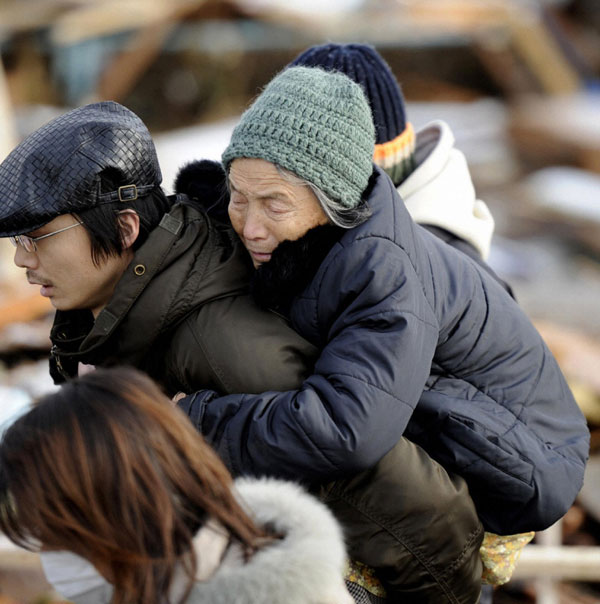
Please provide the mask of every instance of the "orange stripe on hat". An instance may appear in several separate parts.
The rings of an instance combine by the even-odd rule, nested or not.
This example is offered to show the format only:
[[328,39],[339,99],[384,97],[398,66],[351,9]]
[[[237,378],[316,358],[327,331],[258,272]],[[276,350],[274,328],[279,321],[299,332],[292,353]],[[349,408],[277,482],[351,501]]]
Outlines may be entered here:
[[385,143],[375,145],[373,160],[376,164],[384,168],[388,168],[410,157],[414,151],[415,147],[415,133],[411,123],[407,123],[403,132],[392,140]]

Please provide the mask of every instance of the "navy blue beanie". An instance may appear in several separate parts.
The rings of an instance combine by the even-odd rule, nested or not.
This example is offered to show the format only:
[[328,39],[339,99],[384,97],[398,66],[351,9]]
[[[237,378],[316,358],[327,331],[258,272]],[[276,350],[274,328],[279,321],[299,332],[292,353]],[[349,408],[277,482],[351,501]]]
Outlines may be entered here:
[[289,65],[319,67],[328,71],[337,71],[343,73],[362,86],[370,106],[376,131],[376,145],[391,141],[403,133],[406,127],[405,102],[398,83],[387,63],[372,46],[360,44],[343,44],[329,43],[318,46],[313,46],[296,57]]

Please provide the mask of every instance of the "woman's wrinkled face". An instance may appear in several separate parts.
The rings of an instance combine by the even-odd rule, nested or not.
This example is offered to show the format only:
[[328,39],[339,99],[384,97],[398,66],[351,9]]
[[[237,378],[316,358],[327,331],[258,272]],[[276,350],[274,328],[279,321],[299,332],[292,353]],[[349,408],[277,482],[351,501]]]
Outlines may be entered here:
[[273,251],[283,240],[295,240],[301,237],[309,230],[317,225],[326,224],[328,220],[316,196],[309,187],[289,182],[277,169],[273,163],[261,159],[239,158],[232,162],[229,174],[229,182],[231,195],[228,210],[232,225],[250,254],[255,268],[270,260]]

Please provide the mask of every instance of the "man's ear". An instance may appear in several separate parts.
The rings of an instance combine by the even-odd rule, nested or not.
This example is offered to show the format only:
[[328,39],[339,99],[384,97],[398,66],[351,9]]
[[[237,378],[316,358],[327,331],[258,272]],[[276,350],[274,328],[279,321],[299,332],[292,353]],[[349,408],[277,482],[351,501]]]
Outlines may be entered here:
[[119,211],[118,221],[123,250],[125,251],[131,248],[139,235],[140,223],[139,215],[132,209]]

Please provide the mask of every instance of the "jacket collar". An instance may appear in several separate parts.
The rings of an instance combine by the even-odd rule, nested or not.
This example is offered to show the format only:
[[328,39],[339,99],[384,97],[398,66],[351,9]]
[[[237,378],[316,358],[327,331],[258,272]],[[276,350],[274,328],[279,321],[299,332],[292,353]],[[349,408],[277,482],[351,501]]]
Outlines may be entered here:
[[160,269],[167,255],[180,233],[183,226],[183,217],[176,207],[162,218],[160,225],[152,232],[147,240],[136,253],[134,258],[119,281],[117,288],[119,293],[111,298],[108,305],[99,314],[95,322],[89,310],[57,311],[50,336],[53,346],[52,353],[67,353],[74,358],[85,354],[87,362],[93,362],[94,351],[103,344],[119,325],[131,307]]
[[51,373],[56,382],[77,374],[77,362],[93,364],[110,364],[110,358],[135,365],[148,354],[150,348],[159,336],[167,331],[204,302],[225,296],[248,292],[251,267],[248,255],[230,230],[210,223],[204,212],[196,208],[183,196],[177,196],[178,202],[150,234],[146,242],[137,250],[134,258],[119,281],[112,298],[94,322],[90,311],[69,311],[57,313],[51,333],[52,348]]
[[324,259],[346,230],[330,224],[315,227],[307,232],[303,237],[293,241],[288,240],[281,243],[273,252],[270,260],[258,268],[252,281],[252,292],[256,302],[259,306],[273,310],[287,316],[294,298],[304,290],[314,277],[316,272]]
[[[342,239],[344,235],[357,229],[346,229],[330,224],[315,227],[297,240],[283,242],[273,251],[270,261],[260,266],[256,272],[252,281],[252,290],[255,300],[259,306],[274,310],[288,317],[293,300],[310,284],[324,260],[336,243]],[[363,198],[369,206],[372,195],[381,184],[381,173],[391,183],[384,171],[375,165]]]
[[191,162],[182,167],[177,174],[174,184],[175,192],[185,195],[197,205],[205,210],[211,217],[229,225],[227,179],[226,174],[220,162],[205,159]]

